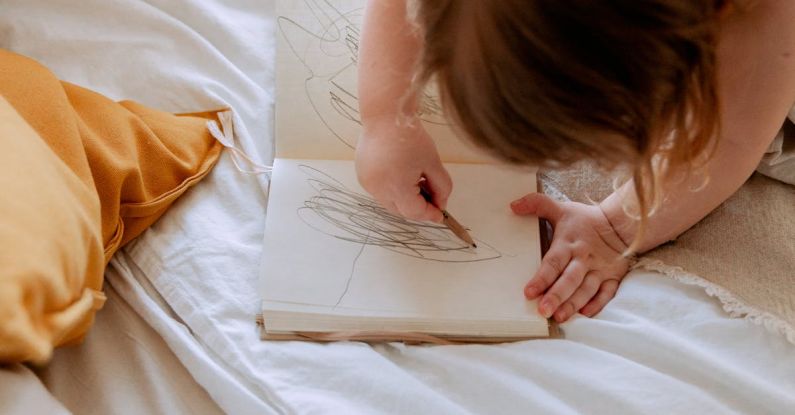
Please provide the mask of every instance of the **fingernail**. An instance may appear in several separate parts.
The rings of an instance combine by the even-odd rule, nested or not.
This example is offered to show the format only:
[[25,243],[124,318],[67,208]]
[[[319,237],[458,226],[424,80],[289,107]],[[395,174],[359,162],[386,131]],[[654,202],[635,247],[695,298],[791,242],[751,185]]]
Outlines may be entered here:
[[556,313],[555,314],[555,320],[559,323],[560,323],[566,320],[567,316],[565,312],[564,311],[560,311]]
[[536,297],[539,293],[537,288],[532,284],[528,284],[525,288],[525,295],[528,299],[532,299]]
[[543,299],[541,305],[541,313],[545,318],[549,318],[552,315],[553,307],[551,300],[547,299]]
[[523,199],[519,199],[512,202],[511,202],[510,206],[513,211],[518,214],[521,214],[526,212],[527,211],[527,207],[526,203]]

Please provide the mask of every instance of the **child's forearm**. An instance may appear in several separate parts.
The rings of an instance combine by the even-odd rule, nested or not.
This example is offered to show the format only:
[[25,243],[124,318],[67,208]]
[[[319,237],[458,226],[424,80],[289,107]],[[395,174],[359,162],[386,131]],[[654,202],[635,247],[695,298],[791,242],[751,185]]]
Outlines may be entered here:
[[[417,29],[408,21],[406,0],[369,0],[366,7],[359,52],[358,92],[360,113],[363,129],[356,147],[356,172],[360,183],[387,211],[415,220],[440,222],[444,219],[442,211],[452,190],[452,180],[442,164],[432,139],[419,122],[408,122],[401,119],[417,114],[417,98],[412,85],[414,69],[421,52],[422,41]],[[424,187],[431,192],[431,202],[421,195],[420,183],[424,180]]]
[[[707,168],[709,182],[702,190],[694,191],[703,182],[699,176],[673,186],[666,194],[666,199],[649,221],[648,226],[638,248],[638,252],[644,252],[674,238],[695,224],[734,193],[752,173],[784,120],[795,99],[795,59],[790,58],[795,51],[795,26],[788,24],[795,15],[795,2],[759,2],[758,6],[743,13],[741,18],[727,18],[722,25],[720,42],[716,51],[719,63],[717,75],[718,93],[721,103],[721,137]],[[600,204],[611,223],[626,243],[632,243],[637,223],[622,212],[621,197],[633,197],[630,182]]]
[[358,82],[360,114],[364,125],[380,119],[388,119],[392,121],[402,111],[413,111],[417,100],[407,96],[410,90],[413,70],[420,51],[421,41],[413,27],[407,22],[406,4],[405,0],[372,0],[367,3],[359,53],[359,69]]
[[[709,180],[703,187],[703,177],[699,175],[691,177],[666,192],[664,200],[649,219],[636,251],[642,253],[675,238],[703,218],[733,194],[749,178],[768,145],[759,145],[754,148],[748,148],[748,152],[739,154],[718,154],[710,161],[708,170]],[[622,200],[634,200],[634,191],[631,180],[602,202],[601,206],[606,216],[624,242],[629,245],[634,240],[638,224],[637,220],[627,215],[622,206]]]
[[[787,97],[795,96],[795,82],[787,85],[791,92],[777,103],[771,97],[757,117],[741,117],[743,110],[737,103],[726,103],[722,121],[722,135],[712,156],[704,168],[709,180],[705,184],[703,175],[694,175],[679,183],[675,183],[664,188],[664,200],[647,222],[647,226],[636,251],[642,253],[677,237],[711,212],[738,190],[754,171],[777,131],[789,108]],[[633,186],[631,181],[624,185],[602,202],[600,206],[620,237],[629,245],[634,240],[638,222],[624,213],[621,201],[635,199]],[[745,95],[746,102],[765,98],[761,96]]]

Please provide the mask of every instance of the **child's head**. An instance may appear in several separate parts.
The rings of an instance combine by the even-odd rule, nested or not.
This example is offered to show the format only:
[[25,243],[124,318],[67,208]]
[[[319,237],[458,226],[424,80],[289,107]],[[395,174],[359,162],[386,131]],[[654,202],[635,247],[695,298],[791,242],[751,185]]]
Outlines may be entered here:
[[715,50],[719,4],[714,0],[615,0],[611,1],[509,0],[487,1],[463,0],[417,0],[414,13],[425,43],[418,74],[419,85],[434,77],[447,110],[458,127],[475,142],[510,162],[539,165],[567,164],[582,159],[594,159],[607,166],[625,165],[632,168],[643,214],[655,196],[655,178],[665,178],[677,169],[686,171],[711,148],[718,126]]

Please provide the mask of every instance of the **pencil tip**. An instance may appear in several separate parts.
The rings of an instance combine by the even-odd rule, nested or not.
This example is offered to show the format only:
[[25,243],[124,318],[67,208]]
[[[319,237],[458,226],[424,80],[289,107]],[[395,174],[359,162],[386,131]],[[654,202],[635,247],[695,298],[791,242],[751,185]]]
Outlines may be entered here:
[[471,246],[474,248],[477,248],[477,245],[474,243],[473,242]]

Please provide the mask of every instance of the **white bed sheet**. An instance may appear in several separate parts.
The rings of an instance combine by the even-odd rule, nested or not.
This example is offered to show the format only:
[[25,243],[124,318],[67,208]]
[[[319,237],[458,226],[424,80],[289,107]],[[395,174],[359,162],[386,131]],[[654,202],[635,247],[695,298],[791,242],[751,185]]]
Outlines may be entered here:
[[[109,298],[81,346],[61,348],[56,351],[52,360],[46,367],[37,369],[36,373],[55,399],[73,413],[83,415],[176,414],[216,415],[224,413],[202,386],[198,384],[158,333],[139,316],[111,285],[107,285],[104,290]],[[49,413],[27,409],[19,414]]]
[[52,396],[30,368],[20,364],[0,367],[0,413],[9,415],[44,414],[58,415],[69,414],[69,412],[56,398]]
[[[795,406],[795,352],[783,338],[744,320],[727,318],[717,303],[698,288],[681,284],[654,273],[633,273],[622,285],[616,298],[596,319],[576,318],[563,326],[566,340],[543,340],[491,346],[406,346],[394,343],[375,346],[351,343],[260,342],[253,318],[260,306],[256,288],[265,209],[265,177],[245,176],[234,169],[227,153],[207,179],[185,195],[158,223],[114,258],[107,282],[164,340],[192,376],[225,412],[238,414],[255,413],[609,413],[671,412],[676,413],[789,413]],[[172,111],[189,111],[228,103],[238,112],[241,147],[267,161],[271,154],[273,59],[272,2],[249,1],[95,0],[81,2],[5,0],[0,8],[4,46],[41,60],[67,80],[93,87],[116,98],[131,98]]]

